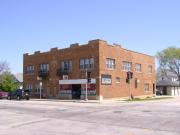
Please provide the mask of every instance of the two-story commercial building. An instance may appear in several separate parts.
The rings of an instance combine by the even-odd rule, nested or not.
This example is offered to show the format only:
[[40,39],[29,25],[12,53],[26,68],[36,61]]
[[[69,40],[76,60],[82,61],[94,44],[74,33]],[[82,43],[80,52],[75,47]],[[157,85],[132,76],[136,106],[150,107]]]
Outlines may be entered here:
[[[130,93],[134,96],[151,96],[155,91],[155,61],[154,57],[122,48],[121,45],[116,44],[110,45],[105,41],[97,39],[89,41],[88,44],[83,45],[75,44],[71,44],[69,48],[61,49],[56,48],[52,48],[49,52],[42,52],[38,51],[31,55],[26,53],[24,55],[23,62],[24,74],[23,72],[24,83],[23,85],[25,89],[31,90],[31,95],[35,97],[39,96],[40,92],[40,82],[42,82],[42,94],[44,98],[76,99],[82,99],[85,97],[86,85],[87,80],[86,77],[86,69],[90,74],[91,78],[91,82],[87,86],[88,99],[104,99],[113,98],[128,97]],[[128,70],[129,71],[133,72],[133,77],[128,84],[126,80]]]

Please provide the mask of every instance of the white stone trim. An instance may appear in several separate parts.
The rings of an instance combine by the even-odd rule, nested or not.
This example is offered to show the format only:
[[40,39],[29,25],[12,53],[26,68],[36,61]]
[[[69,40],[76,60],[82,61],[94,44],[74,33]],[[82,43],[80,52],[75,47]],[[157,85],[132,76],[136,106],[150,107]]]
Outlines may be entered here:
[[[59,84],[86,84],[87,83],[87,79],[73,79],[69,80],[59,80]],[[95,84],[96,83],[96,79],[92,78],[91,79],[91,84]]]

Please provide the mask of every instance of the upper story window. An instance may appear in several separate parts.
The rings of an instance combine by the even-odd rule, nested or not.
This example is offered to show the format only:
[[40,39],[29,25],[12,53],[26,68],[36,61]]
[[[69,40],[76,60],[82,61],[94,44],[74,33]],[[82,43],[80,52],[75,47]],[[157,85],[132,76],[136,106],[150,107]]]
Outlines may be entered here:
[[141,70],[141,64],[136,63],[135,66],[135,71],[137,72],[141,72],[142,68]]
[[125,71],[131,71],[132,69],[132,63],[131,62],[123,61],[122,64],[122,70]]
[[116,77],[116,83],[120,83],[120,77]]
[[61,64],[61,70],[64,71],[71,71],[72,69],[72,61],[70,60],[65,60],[67,61],[62,61]]
[[43,71],[49,71],[49,64],[41,64],[40,66],[40,70]]
[[106,68],[109,69],[115,69],[115,59],[107,58],[106,59]]
[[82,58],[84,59],[80,59],[80,69],[90,69],[94,68],[94,58]]
[[148,73],[152,73],[152,65],[149,65],[148,68]]
[[144,91],[149,91],[150,89],[149,90],[149,85],[150,84],[146,83],[144,85]]
[[26,73],[31,74],[34,72],[34,66],[32,65],[28,66],[27,66],[25,70]]

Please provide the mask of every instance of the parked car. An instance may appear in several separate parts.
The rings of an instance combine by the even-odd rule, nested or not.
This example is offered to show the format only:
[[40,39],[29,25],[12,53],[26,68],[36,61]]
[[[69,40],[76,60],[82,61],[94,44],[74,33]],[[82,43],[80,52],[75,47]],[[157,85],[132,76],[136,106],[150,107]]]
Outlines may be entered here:
[[12,100],[10,99],[15,99],[19,100],[24,99],[29,100],[30,98],[30,94],[29,90],[18,89],[12,92],[9,92],[7,99]]
[[7,98],[8,96],[8,92],[0,91],[0,99]]

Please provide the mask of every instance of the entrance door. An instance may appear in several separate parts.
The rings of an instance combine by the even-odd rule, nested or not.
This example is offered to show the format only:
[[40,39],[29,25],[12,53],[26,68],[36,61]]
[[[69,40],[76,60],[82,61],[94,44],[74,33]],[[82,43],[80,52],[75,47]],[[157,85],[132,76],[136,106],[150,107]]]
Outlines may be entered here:
[[153,82],[153,94],[157,94],[155,92],[155,84]]
[[73,84],[72,87],[72,99],[80,99],[81,93],[81,84]]
[[163,89],[163,95],[167,95],[167,87],[164,86]]

